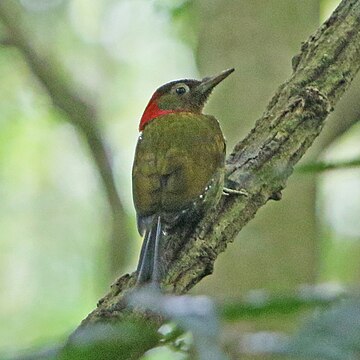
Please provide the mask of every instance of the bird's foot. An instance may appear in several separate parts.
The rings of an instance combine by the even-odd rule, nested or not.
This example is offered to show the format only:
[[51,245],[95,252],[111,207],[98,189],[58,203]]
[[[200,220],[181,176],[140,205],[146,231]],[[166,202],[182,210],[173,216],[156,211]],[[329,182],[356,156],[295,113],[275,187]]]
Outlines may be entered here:
[[247,191],[244,189],[240,189],[238,190],[224,187],[223,190],[223,195],[227,196],[232,195],[240,195],[247,196],[249,195]]

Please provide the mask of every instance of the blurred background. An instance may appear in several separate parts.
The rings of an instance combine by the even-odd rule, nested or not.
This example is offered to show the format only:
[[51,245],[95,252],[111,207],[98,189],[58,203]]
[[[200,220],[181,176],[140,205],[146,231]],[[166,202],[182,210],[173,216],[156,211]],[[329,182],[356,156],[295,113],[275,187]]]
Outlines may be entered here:
[[[141,240],[137,233],[131,195],[131,168],[141,115],[154,90],[163,83],[180,78],[202,78],[232,66],[237,71],[214,92],[205,111],[215,115],[220,120],[230,150],[253,126],[277,88],[291,73],[291,58],[299,51],[301,43],[326,19],[339,2],[334,0],[244,0],[240,1],[220,0],[19,0],[2,2],[0,6],[0,185],[0,350],[9,352],[65,338],[94,307],[118,275],[135,270]],[[339,169],[320,172],[295,172],[283,194],[283,201],[268,203],[218,259],[214,273],[199,284],[192,293],[210,295],[220,302],[236,299],[255,289],[266,289],[275,293],[290,290],[302,284],[325,282],[352,285],[360,279],[360,168],[346,168],[346,162],[360,158],[360,98],[360,81],[358,77],[330,117],[323,132],[301,163],[324,161],[339,165]],[[286,320],[272,319],[242,324],[242,331],[292,331],[299,320],[291,317]],[[69,114],[61,100],[66,98],[68,92],[78,100],[70,106],[79,117]],[[91,110],[92,122],[84,127],[81,106]],[[41,62],[34,66],[34,55]]]

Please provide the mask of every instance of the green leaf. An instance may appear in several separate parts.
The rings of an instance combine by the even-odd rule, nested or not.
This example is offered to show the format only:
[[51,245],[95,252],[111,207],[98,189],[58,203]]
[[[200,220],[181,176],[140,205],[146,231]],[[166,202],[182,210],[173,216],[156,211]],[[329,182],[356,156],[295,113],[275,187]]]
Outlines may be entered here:
[[71,342],[65,346],[59,357],[60,360],[84,359],[88,360],[115,359],[119,360],[124,359],[135,359],[142,355],[146,350],[156,345],[159,341],[160,337],[155,328],[139,322],[131,322],[130,321],[117,324],[99,324],[87,327],[79,331],[76,335],[72,337]]
[[6,359],[13,360],[104,360],[113,359],[120,360],[137,359],[145,352],[149,349],[159,344],[160,339],[160,335],[155,327],[151,324],[147,324],[138,320],[127,320],[118,324],[108,323],[102,323],[91,325],[81,329],[74,333],[68,343],[64,346],[60,346],[49,348],[44,348],[43,350],[24,356],[18,356]]

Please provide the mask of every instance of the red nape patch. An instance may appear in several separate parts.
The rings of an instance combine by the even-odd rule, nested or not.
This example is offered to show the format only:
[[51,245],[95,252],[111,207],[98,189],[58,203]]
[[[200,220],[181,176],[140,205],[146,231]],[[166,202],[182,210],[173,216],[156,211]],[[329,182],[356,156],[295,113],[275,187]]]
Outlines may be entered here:
[[159,108],[157,102],[158,97],[159,99],[159,95],[155,92],[145,109],[141,119],[139,127],[139,131],[142,131],[147,123],[151,120],[156,118],[162,115],[178,112],[180,110],[173,110],[169,109],[165,110]]

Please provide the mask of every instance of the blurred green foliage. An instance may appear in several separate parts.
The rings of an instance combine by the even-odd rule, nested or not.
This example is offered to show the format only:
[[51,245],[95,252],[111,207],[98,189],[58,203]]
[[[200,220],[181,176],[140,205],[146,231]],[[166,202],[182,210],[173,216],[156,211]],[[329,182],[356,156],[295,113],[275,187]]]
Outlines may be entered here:
[[308,320],[299,332],[286,346],[286,353],[290,354],[300,359],[337,360],[355,360],[359,358],[360,352],[360,299],[356,297],[340,304],[327,311],[314,314],[312,318]]
[[85,359],[93,360],[104,359],[122,359],[137,358],[142,355],[143,351],[157,344],[159,340],[159,336],[156,329],[143,323],[133,322],[123,322],[116,325],[105,324],[107,325],[95,325],[84,330],[77,334],[72,340],[58,355],[59,359]]
[[[256,354],[261,353],[319,359],[332,359],[336,360],[355,359],[359,350],[360,338],[360,302],[356,296],[340,303],[339,301],[345,294],[341,291],[322,287],[308,287],[292,297],[274,298],[254,297],[242,303],[215,306],[211,299],[203,296],[184,296],[164,295],[150,288],[142,289],[132,293],[128,299],[129,305],[158,314],[173,322],[164,324],[159,331],[149,321],[133,320],[125,320],[118,324],[101,324],[89,325],[75,332],[64,346],[49,348],[24,357],[13,357],[12,360],[53,359],[66,360],[79,359],[136,359],[149,349],[156,347],[155,351],[151,351],[142,359],[175,359],[224,360],[229,358],[220,347],[220,334],[219,319],[226,323],[235,320],[274,315],[281,317],[303,308],[313,308],[318,307],[318,311],[305,324],[293,338],[276,336],[268,333],[266,342],[264,336],[252,335],[253,339],[247,338],[246,352]],[[319,309],[326,306],[327,310]],[[185,335],[191,333],[191,338]]]
[[[49,345],[50,350],[20,357],[24,359],[99,359],[137,357],[146,349],[156,346],[143,359],[191,359],[196,352],[205,359],[225,356],[219,342],[224,343],[229,356],[242,351],[245,358],[287,355],[321,359],[355,359],[359,352],[359,304],[357,299],[334,305],[326,310],[317,310],[338,300],[337,296],[324,297],[324,290],[304,298],[304,293],[272,294],[266,290],[253,292],[249,300],[228,299],[199,317],[189,304],[196,305],[197,298],[188,298],[187,306],[173,305],[174,311],[164,315],[182,326],[171,326],[161,333],[141,323],[124,323],[114,327],[96,326],[85,331],[70,345],[52,348],[66,337],[95,305],[110,284],[109,271],[109,212],[99,178],[83,139],[53,106],[51,101],[14,46],[1,46],[0,53],[0,352],[9,359],[21,349]],[[196,62],[213,68],[216,58],[236,64],[236,56],[218,51],[214,39],[210,39],[213,54],[200,58],[203,45],[199,40],[200,27],[198,3],[188,0],[93,0],[19,0],[21,24],[29,30],[29,35],[36,48],[55,57],[62,66],[59,71],[76,91],[94,105],[100,114],[102,130],[111,150],[117,185],[126,210],[134,218],[131,197],[130,175],[139,117],[154,89],[171,79],[185,77],[199,77]],[[316,176],[316,222],[320,227],[321,241],[314,253],[317,280],[356,284],[360,277],[359,257],[360,221],[359,125],[355,125],[344,134],[337,132],[337,140],[324,149],[320,158],[303,165],[306,174],[297,173],[296,177]],[[307,244],[301,229],[296,231],[303,241],[287,248],[284,242],[270,248],[260,241],[256,228],[250,231],[253,240],[240,243],[248,260],[253,251],[261,255],[260,260],[241,275],[249,281],[243,287],[259,287],[251,268],[258,268],[273,281],[273,288],[283,288],[288,274],[275,264],[262,266],[278,250],[281,259],[289,261],[288,251],[292,251],[294,263],[284,263],[289,270],[304,268],[304,248]],[[290,64],[290,58],[279,59],[277,53],[269,58],[254,53],[266,45],[248,42],[254,54],[239,62],[239,79],[245,93],[249,85],[245,80],[251,69],[258,73],[247,96],[265,104],[273,86],[268,78],[269,73],[283,74],[282,61]],[[239,93],[233,89],[217,96],[214,101],[223,107],[224,128],[232,143],[238,138],[239,122],[233,120],[232,98],[237,104]],[[249,1],[246,28],[258,35],[275,25],[273,15],[267,17],[263,29],[254,25],[263,2],[255,1],[251,11]],[[133,266],[125,270],[134,269],[140,241],[133,222],[134,243],[127,245]],[[237,36],[235,42],[229,41],[229,33],[218,33],[220,41],[242,49],[247,37]],[[215,21],[221,21],[225,2],[210,1],[206,3],[208,14],[219,8]],[[321,0],[321,19],[325,18],[339,1]],[[273,35],[275,42],[289,23],[285,8],[280,17],[285,20]],[[288,337],[314,308],[316,313],[292,339]],[[240,108],[241,118],[254,115],[261,110],[252,104],[253,113]],[[224,298],[220,284],[204,290],[216,292],[217,298]],[[234,270],[231,280],[238,284],[240,274]],[[357,96],[350,107],[358,114]],[[229,277],[221,281],[234,289]],[[5,28],[0,26],[0,37],[6,37]],[[296,271],[292,276],[295,280],[301,277]],[[236,263],[240,255],[233,251]],[[165,314],[161,305],[157,312]]]

